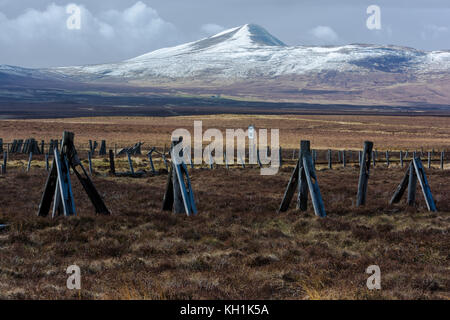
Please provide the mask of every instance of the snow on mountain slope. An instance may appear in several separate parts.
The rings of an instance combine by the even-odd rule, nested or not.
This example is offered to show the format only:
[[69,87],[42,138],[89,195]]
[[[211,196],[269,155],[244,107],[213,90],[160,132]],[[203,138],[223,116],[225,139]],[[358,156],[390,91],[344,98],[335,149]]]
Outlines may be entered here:
[[418,74],[432,72],[450,72],[450,52],[445,51],[425,52],[409,48],[390,46],[362,45],[349,45],[334,47],[309,47],[305,46],[289,47],[258,25],[248,24],[241,27],[233,28],[222,32],[211,37],[169,48],[160,49],[120,63],[73,67],[54,68],[49,71],[71,76],[87,77],[91,80],[113,77],[124,78],[128,80],[150,80],[158,78],[192,78],[201,79],[218,78],[235,79],[265,77],[274,77],[288,75],[301,75],[326,71],[369,73],[375,71],[394,73],[412,72]]

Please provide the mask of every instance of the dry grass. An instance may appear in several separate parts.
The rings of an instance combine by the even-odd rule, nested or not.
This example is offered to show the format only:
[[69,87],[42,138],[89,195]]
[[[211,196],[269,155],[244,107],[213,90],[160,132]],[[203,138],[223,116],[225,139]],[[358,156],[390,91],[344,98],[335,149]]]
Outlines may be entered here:
[[[387,202],[404,172],[398,168],[375,168],[370,179],[368,206],[358,209],[354,207],[358,170],[354,167],[332,170],[319,170],[318,177],[328,216],[324,219],[315,218],[310,205],[304,214],[293,209],[281,214],[276,212],[292,168],[285,168],[276,176],[260,176],[257,168],[224,170],[196,169],[190,172],[200,215],[193,218],[160,211],[166,175],[137,179],[94,175],[94,181],[113,213],[110,217],[97,216],[78,182],[73,181],[78,216],[71,218],[40,218],[35,215],[46,177],[43,169],[34,167],[26,174],[13,167],[6,176],[0,176],[0,223],[12,224],[9,230],[0,232],[0,298],[53,299],[289,299],[449,299],[450,284],[448,272],[450,214],[450,200],[449,171],[426,170],[440,213],[427,213],[421,194],[416,208],[406,208],[404,203],[390,207]],[[72,264],[80,265],[82,274],[82,290],[78,292],[67,290],[65,269]],[[382,273],[382,291],[369,291],[366,287],[366,268],[373,264],[379,265]]]
[[[275,176],[261,176],[255,167],[207,170],[205,166],[190,171],[199,213],[195,218],[160,211],[167,175],[149,176],[140,179],[112,177],[107,174],[108,160],[94,157],[94,182],[112,212],[112,216],[96,216],[86,195],[77,181],[73,183],[78,217],[40,218],[36,214],[46,177],[43,156],[35,156],[30,173],[23,172],[27,162],[27,155],[10,155],[7,175],[0,177],[0,223],[10,224],[10,229],[0,231],[0,298],[53,299],[390,299],[450,299],[450,280],[448,274],[450,214],[450,170],[426,169],[439,213],[428,213],[419,189],[417,208],[407,208],[404,201],[392,207],[387,203],[405,171],[394,164],[390,169],[380,164],[371,172],[368,203],[365,208],[355,208],[358,169],[352,166],[327,171],[322,164],[318,165],[318,178],[328,217],[323,219],[315,218],[310,203],[307,213],[293,209],[281,214],[276,213],[292,169],[293,161],[286,161],[282,170]],[[120,146],[146,141],[144,152],[151,146],[162,147],[169,142],[171,132],[176,128],[192,129],[194,120],[203,120],[203,128],[246,128],[250,123],[259,128],[281,128],[280,135],[285,161],[291,154],[288,148],[298,148],[299,139],[309,139],[314,149],[360,149],[364,140],[372,140],[379,150],[449,148],[449,118],[420,117],[304,116],[225,116],[154,118],[108,118],[0,121],[0,135],[5,141],[31,137],[48,140],[60,137],[63,130],[73,130],[82,159],[86,159],[84,148],[89,139],[106,139],[109,149],[115,142]],[[66,289],[66,268],[73,264],[80,265],[82,274],[82,291],[76,292]],[[366,268],[373,264],[379,265],[382,273],[382,291],[369,291],[366,287]],[[149,169],[148,159],[143,156],[132,158],[136,169]],[[127,171],[127,159],[120,157],[115,159],[117,171]],[[155,162],[158,170],[164,167],[158,157]]]
[[10,142],[14,139],[24,139],[33,137],[39,140],[60,139],[63,130],[75,131],[75,141],[81,147],[87,148],[88,139],[99,141],[106,138],[108,148],[112,148],[116,143],[118,147],[132,145],[138,141],[145,142],[144,148],[147,150],[153,146],[163,147],[169,143],[171,133],[178,128],[185,128],[193,133],[194,120],[203,120],[203,132],[209,128],[217,128],[223,132],[227,129],[247,128],[251,123],[257,128],[280,128],[280,145],[284,148],[298,148],[300,139],[311,141],[311,147],[318,149],[350,149],[357,150],[361,149],[364,140],[370,140],[375,143],[375,147],[381,150],[413,150],[423,148],[430,150],[434,148],[438,150],[449,147],[450,118],[446,117],[359,116],[315,115],[213,115],[207,116],[159,117],[123,117],[37,120],[6,120],[0,121],[0,136],[6,142]]

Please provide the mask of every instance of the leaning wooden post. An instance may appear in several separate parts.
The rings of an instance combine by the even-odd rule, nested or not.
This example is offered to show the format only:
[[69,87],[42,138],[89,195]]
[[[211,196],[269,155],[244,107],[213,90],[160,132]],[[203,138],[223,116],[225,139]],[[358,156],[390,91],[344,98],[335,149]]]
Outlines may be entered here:
[[245,168],[245,163],[243,159],[241,154],[239,154],[239,160],[240,158],[242,168],[246,169]]
[[440,169],[443,170],[444,170],[444,151],[442,151],[440,157]]
[[404,166],[403,159],[403,153],[401,150],[399,154],[401,168],[405,167]]
[[109,152],[110,171],[111,174],[115,175],[115,164],[114,155],[114,151],[110,149]]
[[260,151],[259,146],[256,151],[257,153],[257,161],[259,168],[262,168],[262,164],[260,158]]
[[430,187],[427,180],[426,176],[425,171],[423,168],[422,163],[420,159],[413,159],[413,164],[416,174],[418,180],[422,190],[427,206],[428,210],[433,212],[437,211],[435,203],[431,193]]
[[175,146],[182,142],[182,137],[179,137],[178,141],[173,139],[170,152],[171,158],[172,183],[173,187],[173,209],[175,214],[182,213],[187,213],[184,204],[183,199],[182,188],[179,182],[177,175],[177,164],[176,157],[178,156],[182,157],[182,154],[177,155],[173,154]]
[[210,148],[208,148],[209,163],[209,167],[211,171],[213,168],[213,163],[212,156]]
[[162,154],[163,163],[164,163],[166,170],[170,170],[169,169],[167,162],[166,155],[164,154]]
[[362,156],[362,151],[360,151],[362,150],[358,151],[358,160],[359,166],[361,166]]
[[328,149],[328,155],[327,153],[328,159],[328,169],[332,169],[332,150],[330,149]]
[[317,156],[317,152],[314,148],[312,151],[312,157],[313,165],[315,168],[316,164]]
[[88,151],[88,155],[89,171],[89,172],[91,176],[93,172],[92,167],[92,152],[90,151]]
[[6,150],[3,154],[3,160],[2,171],[1,169],[2,173],[2,174],[6,174],[7,168],[8,153]]
[[45,166],[47,173],[49,170],[49,156],[46,152],[45,157]]
[[373,142],[369,141],[364,141],[364,147],[361,161],[360,162],[360,175],[359,179],[357,197],[357,201],[356,205],[357,207],[365,205],[367,192],[369,175],[370,171],[371,157],[373,146]]
[[408,193],[407,204],[410,206],[414,206],[415,202],[416,192],[417,179],[416,172],[414,168],[413,162],[415,158],[414,158],[410,165],[410,167],[409,172],[410,172],[409,176],[408,189]]
[[427,157],[428,155],[427,164],[428,169],[432,168],[431,167],[431,152],[428,152]]
[[295,149],[293,149],[292,156],[292,160],[295,160]]
[[[303,171],[306,177],[307,185],[307,191],[309,188],[309,191],[313,205],[314,211],[316,216],[322,217],[326,217],[326,214],[322,197],[321,195],[319,186],[314,166],[312,164],[312,158],[310,153],[309,148],[306,149],[301,159],[303,166]],[[309,141],[306,140],[307,144],[303,143],[306,141],[301,142],[302,147],[305,146],[309,147]]]
[[154,147],[148,152],[147,156],[148,155],[149,162],[150,164],[150,168],[153,174],[157,173],[156,172],[156,171],[154,167],[153,159],[152,158],[152,154],[155,149],[155,147]]
[[131,174],[134,175],[134,170],[132,161],[131,156],[129,152],[127,152],[127,156],[130,170]]
[[30,172],[29,171],[31,167],[31,165],[33,154],[34,153],[30,152],[29,155],[28,163],[26,172]]
[[282,148],[280,145],[279,150],[279,167],[281,168],[283,163],[282,158]]
[[298,186],[297,203],[296,208],[302,211],[307,211],[308,189],[308,184],[306,175],[304,169],[303,162],[303,158],[306,154],[310,154],[310,141],[306,141],[302,140],[300,146],[299,157],[299,161],[298,182]]

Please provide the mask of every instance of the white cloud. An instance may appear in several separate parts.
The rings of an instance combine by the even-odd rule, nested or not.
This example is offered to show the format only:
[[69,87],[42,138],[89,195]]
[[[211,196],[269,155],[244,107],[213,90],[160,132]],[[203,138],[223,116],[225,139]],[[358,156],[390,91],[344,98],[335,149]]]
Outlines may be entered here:
[[87,9],[81,5],[81,30],[68,30],[66,22],[70,15],[66,13],[66,7],[53,4],[49,5],[44,11],[29,9],[15,18],[9,19],[0,12],[0,64],[9,64],[34,67],[41,66],[48,66],[97,63],[129,58],[165,46],[175,44],[178,39],[178,32],[174,25],[162,19],[154,9],[139,1],[123,11],[113,10],[102,12],[95,16]]
[[205,24],[201,27],[201,31],[209,36],[214,35],[221,32],[222,31],[226,29],[222,26],[215,24]]
[[421,32],[421,37],[423,40],[430,39],[437,39],[441,37],[448,37],[448,33],[450,30],[448,27],[431,24],[424,26],[424,28]]
[[331,27],[327,26],[318,26],[314,28],[313,28],[309,33],[320,42],[326,44],[332,44],[338,41],[339,38],[337,34]]

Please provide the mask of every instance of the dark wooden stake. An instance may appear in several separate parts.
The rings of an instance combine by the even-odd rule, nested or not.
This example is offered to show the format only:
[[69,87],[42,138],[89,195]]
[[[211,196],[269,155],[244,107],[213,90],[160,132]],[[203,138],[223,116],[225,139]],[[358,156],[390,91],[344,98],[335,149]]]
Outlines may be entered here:
[[357,197],[357,201],[356,205],[357,207],[365,205],[366,201],[368,185],[368,182],[370,171],[371,158],[373,146],[373,142],[369,141],[364,141],[364,147],[362,157],[360,164],[360,175],[359,179]]
[[328,169],[332,169],[332,151],[330,148],[328,151]]
[[410,171],[408,185],[408,193],[407,204],[410,206],[414,206],[415,202],[416,194],[417,176],[412,162],[411,161],[410,167]]
[[417,158],[413,160],[413,164],[415,169],[416,175],[422,190],[427,206],[428,210],[434,212],[437,210],[431,192],[422,163],[420,159]]
[[92,155],[91,151],[88,151],[88,158],[89,172],[91,176],[93,172],[92,163]]
[[152,158],[152,154],[155,150],[156,148],[154,147],[147,153],[148,157],[151,171],[154,175],[156,172],[156,171],[154,167],[153,159]]
[[110,173],[114,175],[115,175],[115,166],[114,151],[110,149],[109,152],[109,157],[110,169]]

